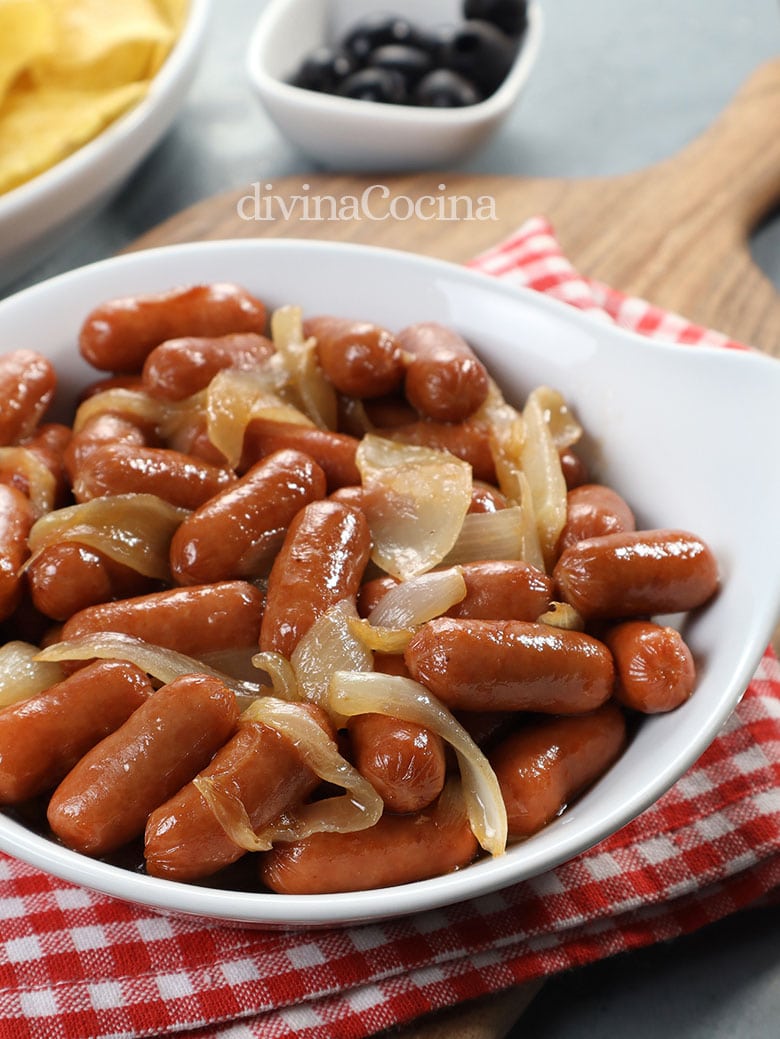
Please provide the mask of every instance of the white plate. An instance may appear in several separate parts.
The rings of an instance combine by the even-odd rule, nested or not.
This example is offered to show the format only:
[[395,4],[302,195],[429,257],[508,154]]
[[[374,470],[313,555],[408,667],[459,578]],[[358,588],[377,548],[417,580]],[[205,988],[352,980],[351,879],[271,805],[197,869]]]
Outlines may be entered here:
[[169,128],[181,106],[192,81],[206,37],[210,0],[191,0],[187,20],[180,37],[160,70],[153,80],[144,99],[71,155],[31,180],[0,196],[0,287],[18,279],[30,268],[51,252],[83,223],[101,209],[147,156]]
[[451,324],[473,343],[511,399],[519,403],[526,392],[542,382],[558,388],[571,401],[589,433],[588,454],[597,475],[624,494],[642,525],[687,528],[707,539],[721,564],[723,587],[714,601],[686,624],[685,633],[699,664],[700,680],[694,696],[675,713],[645,719],[625,754],[603,779],[543,832],[494,860],[482,861],[446,877],[384,890],[324,896],[287,896],[186,885],[152,878],[77,855],[0,815],[0,848],[62,878],[147,906],[219,920],[270,926],[337,925],[411,913],[478,896],[545,871],[613,833],[661,796],[705,750],[738,702],[772,633],[780,604],[780,555],[777,544],[780,486],[775,452],[777,403],[780,398],[780,364],[766,357],[721,349],[667,345],[627,333],[533,292],[506,287],[483,275],[430,259],[366,247],[286,240],[200,243],[126,255],[60,276],[0,303],[0,340],[47,353],[62,374],[65,395],[95,375],[77,358],[74,345],[82,318],[96,304],[111,297],[212,280],[235,280],[272,304],[299,303],[309,312],[328,312],[373,320],[394,329],[421,319]]

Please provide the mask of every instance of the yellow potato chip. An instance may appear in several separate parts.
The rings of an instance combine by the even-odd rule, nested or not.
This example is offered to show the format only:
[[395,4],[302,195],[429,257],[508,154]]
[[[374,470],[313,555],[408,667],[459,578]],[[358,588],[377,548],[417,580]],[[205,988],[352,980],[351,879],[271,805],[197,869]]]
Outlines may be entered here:
[[34,61],[52,50],[55,42],[54,19],[46,0],[0,0],[0,103],[19,75]]
[[127,84],[109,91],[95,91],[27,88],[14,90],[6,99],[0,111],[0,192],[8,191],[44,171],[74,152],[142,98],[148,89],[148,83]]
[[114,88],[123,84],[150,78],[159,67],[161,50],[166,54],[177,35],[152,0],[124,0],[119,4],[103,0],[47,0],[55,20],[57,39],[56,51],[34,63],[33,76],[43,86],[59,85],[89,90]]

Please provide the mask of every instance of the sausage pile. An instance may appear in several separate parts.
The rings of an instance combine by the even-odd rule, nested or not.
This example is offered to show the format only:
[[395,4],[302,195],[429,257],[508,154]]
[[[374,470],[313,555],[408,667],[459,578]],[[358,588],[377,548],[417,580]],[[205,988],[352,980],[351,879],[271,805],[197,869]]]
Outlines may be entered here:
[[713,553],[697,535],[681,530],[637,530],[631,509],[615,490],[593,482],[575,448],[580,430],[563,402],[546,389],[521,411],[509,406],[472,348],[452,329],[424,322],[395,332],[361,321],[267,306],[238,285],[214,283],[104,303],[87,316],[79,335],[80,352],[102,375],[82,392],[70,426],[45,421],[58,379],[47,358],[21,348],[0,359],[0,804],[44,803],[51,836],[73,850],[100,858],[137,845],[149,875],[200,882],[248,855],[260,890],[310,894],[384,887],[442,875],[539,832],[616,761],[640,715],[677,708],[694,692],[695,663],[678,630],[663,624],[663,616],[698,609],[716,593],[719,577]]

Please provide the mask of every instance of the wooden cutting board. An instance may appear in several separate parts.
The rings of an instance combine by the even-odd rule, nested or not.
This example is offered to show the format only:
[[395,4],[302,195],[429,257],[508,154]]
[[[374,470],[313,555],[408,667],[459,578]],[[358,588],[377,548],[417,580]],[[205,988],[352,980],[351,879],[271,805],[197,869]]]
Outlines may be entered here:
[[[241,219],[238,203],[251,191],[251,185],[205,200],[169,219],[133,244],[132,249],[202,239],[261,237],[317,238],[366,243],[406,250],[460,262],[497,242],[533,214],[549,218],[566,254],[580,271],[780,357],[780,299],[773,285],[751,260],[749,235],[780,201],[780,58],[760,67],[709,129],[677,154],[645,170],[619,176],[578,179],[453,174],[367,175],[308,174],[260,183],[260,206],[245,200],[242,212],[262,219]],[[371,219],[385,214],[378,189],[372,193],[373,211],[333,220],[327,202],[316,212],[316,198],[358,198],[375,184],[388,190],[389,200],[464,197],[474,202],[473,216],[479,214],[479,198],[494,199],[480,213],[495,213],[495,219]],[[423,217],[440,212],[423,201]],[[403,217],[410,204],[402,200],[397,211]],[[460,202],[461,217],[469,208]]]
[[[242,219],[237,208],[251,186],[202,201],[158,226],[133,244],[133,249],[204,239],[267,237],[317,238],[374,244],[461,262],[501,240],[530,216],[543,215],[552,222],[564,251],[579,271],[780,357],[780,296],[750,258],[749,235],[780,201],[780,58],[757,69],[713,126],[679,153],[646,170],[622,176],[572,180],[441,173],[369,176],[310,174],[276,180],[270,192],[262,181],[260,215],[276,219]],[[318,196],[357,197],[374,185],[386,186],[390,198],[420,199],[426,196],[465,196],[477,202],[482,195],[494,199],[495,220],[354,219],[311,219],[311,200]],[[536,982],[387,1033],[397,1039],[502,1039],[539,989]],[[295,196],[310,198],[308,214]],[[252,202],[244,202],[244,213],[252,215]]]

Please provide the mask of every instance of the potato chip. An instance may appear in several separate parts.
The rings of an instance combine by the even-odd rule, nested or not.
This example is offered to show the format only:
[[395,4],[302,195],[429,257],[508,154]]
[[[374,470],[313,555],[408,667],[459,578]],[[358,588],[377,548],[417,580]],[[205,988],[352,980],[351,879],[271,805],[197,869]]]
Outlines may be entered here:
[[53,14],[46,0],[0,0],[0,103],[19,75],[34,61],[53,50],[55,38]]

